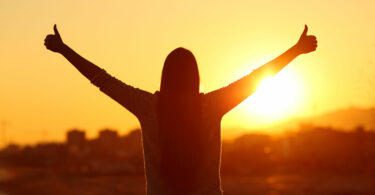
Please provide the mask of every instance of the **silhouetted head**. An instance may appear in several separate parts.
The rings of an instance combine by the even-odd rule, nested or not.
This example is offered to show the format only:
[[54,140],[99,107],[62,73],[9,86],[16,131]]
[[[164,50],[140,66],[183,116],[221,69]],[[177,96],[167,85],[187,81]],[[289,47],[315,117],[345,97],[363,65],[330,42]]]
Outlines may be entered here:
[[160,90],[161,93],[174,94],[199,94],[199,73],[197,63],[195,58],[193,54],[188,50],[180,47],[172,51],[167,57],[164,64],[161,81]]

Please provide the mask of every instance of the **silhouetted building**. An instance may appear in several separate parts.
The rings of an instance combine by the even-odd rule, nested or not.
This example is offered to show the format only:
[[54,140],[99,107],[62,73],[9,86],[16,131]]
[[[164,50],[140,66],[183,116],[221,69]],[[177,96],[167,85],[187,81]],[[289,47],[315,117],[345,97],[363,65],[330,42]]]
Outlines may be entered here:
[[105,129],[100,131],[98,139],[100,143],[105,144],[109,144],[113,143],[111,144],[118,142],[118,135],[117,131],[108,129]]
[[85,132],[80,130],[74,129],[67,132],[67,139],[66,143],[69,151],[73,153],[80,153],[84,150],[86,143],[86,141]]

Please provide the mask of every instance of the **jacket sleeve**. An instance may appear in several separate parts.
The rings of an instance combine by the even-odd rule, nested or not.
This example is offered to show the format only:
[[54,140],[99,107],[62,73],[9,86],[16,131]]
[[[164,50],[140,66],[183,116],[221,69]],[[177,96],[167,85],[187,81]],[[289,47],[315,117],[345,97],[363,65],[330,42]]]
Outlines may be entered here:
[[211,105],[211,109],[215,110],[216,113],[222,116],[224,115],[239,104],[249,96],[256,91],[259,82],[263,76],[263,71],[256,69],[249,74],[245,76],[225,87],[210,92],[205,95],[206,101]]
[[131,86],[126,84],[114,77],[108,74],[105,70],[101,69],[101,71],[95,75],[92,79],[90,79],[91,83],[98,87],[104,93],[120,104],[132,113],[139,118],[140,117],[148,112],[149,108],[148,102],[150,102],[153,94]]

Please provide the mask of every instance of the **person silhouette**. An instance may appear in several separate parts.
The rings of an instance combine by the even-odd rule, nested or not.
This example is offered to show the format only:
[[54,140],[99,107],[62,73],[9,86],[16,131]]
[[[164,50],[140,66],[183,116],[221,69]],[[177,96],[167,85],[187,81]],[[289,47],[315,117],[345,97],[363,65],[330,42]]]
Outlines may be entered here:
[[265,76],[271,76],[277,73],[299,55],[315,51],[317,47],[317,41],[315,36],[307,35],[308,28],[306,25],[297,43],[281,55],[227,86],[208,93],[199,93],[199,74],[198,67],[195,57],[189,50],[180,47],[172,51],[165,60],[161,78],[160,91],[152,93],[127,85],[109,74],[104,70],[79,55],[63,42],[55,24],[54,27],[54,34],[47,35],[44,43],[47,49],[62,54],[81,73],[103,92],[123,106],[137,117],[141,125],[146,179],[146,190],[149,195],[159,194],[200,195],[222,194],[220,174],[221,146],[221,120],[223,116],[254,92],[260,80]]

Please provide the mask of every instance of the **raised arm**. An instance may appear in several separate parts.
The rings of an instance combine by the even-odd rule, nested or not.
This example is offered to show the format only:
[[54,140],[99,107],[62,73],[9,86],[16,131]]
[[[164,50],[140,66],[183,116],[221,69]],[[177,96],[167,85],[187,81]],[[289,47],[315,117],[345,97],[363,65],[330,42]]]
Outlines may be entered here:
[[138,89],[124,83],[108,74],[108,73],[99,67],[82,57],[77,53],[65,44],[64,44],[58,31],[56,25],[54,25],[54,34],[47,35],[45,39],[45,43],[46,48],[50,50],[61,54],[83,75],[87,78],[103,92],[119,103],[127,109],[138,117],[142,116],[145,113],[147,113],[148,106],[150,102],[152,97],[153,97],[151,93]]
[[307,35],[308,28],[305,24],[305,26],[304,30],[297,43],[285,52],[276,58],[257,69],[257,70],[262,73],[259,75],[260,77],[265,76],[273,76],[279,72],[280,71],[293,60],[298,56],[301,54],[309,53],[316,50],[317,46],[317,41],[315,36],[311,35]]
[[317,44],[316,37],[311,35],[307,35],[308,28],[305,24],[305,28],[297,43],[285,52],[276,58],[260,67],[249,74],[236,81],[229,85],[225,87],[211,92],[206,95],[206,98],[213,103],[220,114],[224,114],[229,111],[244,100],[250,95],[255,92],[257,87],[259,83],[264,77],[269,76],[273,76],[283,69],[287,65],[294,59],[298,56],[302,54],[308,53],[316,50]]
[[46,48],[54,52],[60,53],[61,54],[83,75],[90,80],[101,71],[101,68],[92,63],[81,56],[73,50],[70,47],[63,43],[62,39],[57,29],[56,25],[54,25],[54,33],[56,34],[51,34],[46,36],[44,46],[45,44]]

